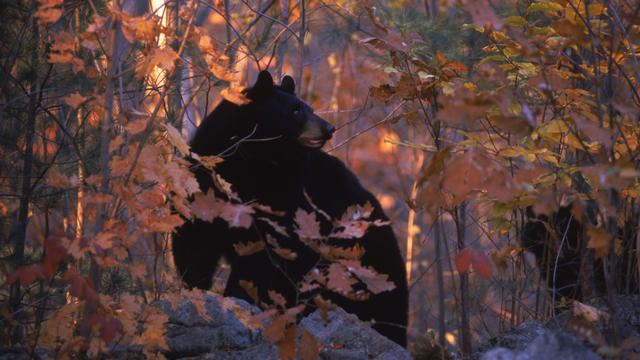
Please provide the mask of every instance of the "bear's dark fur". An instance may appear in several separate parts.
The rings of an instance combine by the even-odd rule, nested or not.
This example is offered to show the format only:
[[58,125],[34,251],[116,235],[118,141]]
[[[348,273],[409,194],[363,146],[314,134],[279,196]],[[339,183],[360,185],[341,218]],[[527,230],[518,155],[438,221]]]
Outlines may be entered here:
[[[531,207],[527,208],[527,220],[522,233],[522,244],[524,249],[534,253],[542,279],[546,281],[548,287],[552,294],[556,294],[556,300],[563,298],[583,301],[591,298],[605,295],[607,290],[603,260],[595,258],[593,249],[588,248],[587,224],[596,224],[597,205],[591,200],[583,207],[576,201],[561,207],[549,216],[535,214]],[[610,292],[618,294],[638,293],[638,282],[635,268],[637,264],[635,243],[637,226],[635,221],[629,220],[618,232],[621,246],[620,255],[610,251],[607,272],[610,278]],[[578,214],[580,218],[576,218],[573,214]]]
[[[300,292],[299,285],[305,275],[323,261],[320,255],[305,245],[296,234],[294,225],[296,209],[314,212],[313,205],[335,219],[339,219],[350,205],[370,203],[374,208],[368,220],[388,221],[376,198],[361,185],[353,173],[338,159],[319,150],[333,134],[334,127],[314,114],[310,107],[295,96],[293,79],[286,75],[280,86],[274,86],[270,73],[263,70],[254,86],[245,91],[251,103],[240,106],[224,100],[203,122],[192,139],[191,150],[200,155],[221,155],[225,160],[216,166],[215,171],[225,180],[232,184],[232,190],[239,195],[243,202],[255,201],[283,214],[275,215],[260,212],[260,217],[267,217],[286,228],[288,237],[276,232],[271,225],[255,216],[251,229],[232,228],[220,217],[209,223],[197,219],[178,228],[173,238],[173,249],[175,264],[187,286],[209,289],[220,258],[224,256],[232,269],[223,295],[254,301],[239,283],[243,280],[252,282],[258,289],[258,303],[273,303],[267,290],[274,290],[284,296],[289,307],[303,302],[309,312],[313,306],[309,293]],[[366,301],[356,301],[326,289],[320,290],[320,294],[365,321],[374,320],[374,329],[401,345],[406,347],[406,330],[408,311],[408,293],[404,262],[396,239],[389,225],[370,227],[361,239],[331,239],[332,243],[345,247],[358,244],[366,251],[361,259],[362,265],[373,267],[379,274],[386,274],[395,285],[393,290],[371,295]],[[265,249],[251,255],[240,256],[235,252],[233,244],[265,241]],[[196,177],[203,192],[213,189],[220,196],[224,196],[215,187],[210,173],[202,167],[197,167]],[[286,260],[273,252],[273,248],[266,241],[267,237],[277,239],[279,246],[294,251],[298,256],[293,260]],[[321,232],[333,228],[330,221],[317,216],[321,223]]]

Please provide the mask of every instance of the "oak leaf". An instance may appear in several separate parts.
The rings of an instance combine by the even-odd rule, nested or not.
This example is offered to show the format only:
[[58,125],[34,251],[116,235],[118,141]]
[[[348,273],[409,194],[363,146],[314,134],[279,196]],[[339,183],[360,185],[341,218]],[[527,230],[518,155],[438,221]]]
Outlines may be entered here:
[[62,100],[72,108],[74,109],[78,107],[84,102],[88,99],[87,98],[77,93],[73,93],[63,98]]
[[233,246],[237,254],[241,256],[247,256],[252,255],[263,250],[266,244],[260,240],[259,241],[249,242],[245,244],[240,242],[233,243]]
[[332,263],[328,269],[328,278],[327,287],[328,289],[341,294],[348,294],[353,290],[352,286],[356,284],[357,282],[352,276],[351,274],[344,265],[337,263]]
[[309,213],[302,209],[298,209],[296,212],[295,217],[296,230],[295,231],[298,236],[303,239],[321,239],[322,237],[320,230],[320,224],[317,220],[315,213]]
[[301,360],[314,360],[318,358],[320,353],[320,345],[318,341],[310,332],[305,329],[303,329],[299,347],[298,354]]
[[228,87],[221,90],[220,94],[224,99],[237,105],[243,105],[249,103],[250,100],[246,98],[246,96],[242,93],[242,89],[238,87]]
[[296,343],[297,327],[295,323],[285,328],[284,335],[281,340],[276,343],[278,347],[278,351],[281,359],[294,359],[296,354],[295,353]]
[[186,141],[175,127],[174,127],[169,123],[165,123],[164,125],[167,132],[167,137],[170,143],[177,148],[180,153],[184,156],[188,156],[190,153],[190,148]]
[[244,280],[239,280],[239,286],[243,288],[252,299],[255,303],[259,302],[258,301],[258,290],[256,286],[252,282]]
[[587,234],[589,239],[587,247],[596,250],[594,255],[595,259],[599,259],[608,254],[610,248],[610,244],[612,240],[612,236],[603,228],[587,224]]
[[36,12],[34,13],[34,17],[38,18],[37,22],[40,24],[54,23],[58,21],[62,15],[62,10],[57,8],[48,7],[48,6],[40,6]]

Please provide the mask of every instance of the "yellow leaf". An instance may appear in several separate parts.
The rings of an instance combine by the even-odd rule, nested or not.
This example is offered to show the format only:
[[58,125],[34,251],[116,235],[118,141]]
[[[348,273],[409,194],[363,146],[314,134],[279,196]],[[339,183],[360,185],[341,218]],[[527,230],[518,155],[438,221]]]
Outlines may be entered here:
[[603,228],[594,226],[587,224],[587,232],[589,239],[587,246],[589,248],[593,248],[595,251],[594,258],[598,259],[608,254],[610,242],[612,239],[611,235]]
[[68,96],[63,98],[62,100],[71,107],[75,109],[76,108],[86,100],[86,98],[77,93],[73,93]]
[[162,49],[157,49],[153,52],[152,57],[152,62],[162,69],[167,71],[171,71],[173,69],[175,61],[178,57],[177,53],[173,49],[169,48],[160,48]]
[[65,53],[50,53],[48,62],[53,64],[58,63],[64,64],[72,62],[73,58],[74,58],[72,54],[67,52],[63,52]]
[[190,149],[186,142],[178,130],[169,123],[165,123],[164,125],[167,132],[167,137],[170,143],[177,148],[180,153],[185,156],[188,156],[190,152]]
[[56,52],[73,51],[75,47],[76,42],[74,36],[68,32],[62,31],[55,35],[55,42],[51,48],[51,50]]
[[229,87],[220,91],[220,95],[226,100],[238,105],[243,105],[249,103],[249,99],[246,98],[239,87]]
[[148,121],[146,118],[141,118],[131,121],[129,121],[125,126],[126,129],[132,136],[141,132],[146,128]]
[[37,21],[39,24],[54,23],[62,16],[62,10],[57,8],[53,8],[45,6],[41,6],[34,15],[38,19]]

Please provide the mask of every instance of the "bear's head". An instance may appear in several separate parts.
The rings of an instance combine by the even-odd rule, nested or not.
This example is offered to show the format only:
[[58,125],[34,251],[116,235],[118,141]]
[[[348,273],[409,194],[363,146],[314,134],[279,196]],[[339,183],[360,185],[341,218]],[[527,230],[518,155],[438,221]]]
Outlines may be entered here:
[[225,100],[218,105],[199,127],[192,141],[192,151],[201,155],[220,155],[224,157],[238,155],[246,159],[251,158],[261,161],[278,162],[282,160],[298,160],[306,151],[320,149],[332,136],[335,129],[332,125],[315,114],[312,108],[295,95],[295,84],[291,77],[285,76],[280,85],[275,85],[269,71],[261,71],[254,86],[245,90],[245,95],[251,101],[244,105],[237,105]]
[[265,141],[274,140],[279,140],[292,146],[296,144],[300,147],[308,149],[319,149],[331,138],[335,128],[329,123],[315,114],[312,108],[296,96],[294,80],[289,76],[284,76],[280,85],[275,85],[269,71],[261,71],[254,86],[246,90],[246,95],[252,102],[246,106],[253,114],[255,120],[255,133],[252,138],[256,140],[261,139]]

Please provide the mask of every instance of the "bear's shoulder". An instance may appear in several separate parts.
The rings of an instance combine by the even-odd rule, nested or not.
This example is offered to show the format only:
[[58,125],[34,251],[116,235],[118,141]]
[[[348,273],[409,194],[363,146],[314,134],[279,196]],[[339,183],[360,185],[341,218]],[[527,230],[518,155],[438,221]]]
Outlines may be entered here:
[[[380,207],[379,203],[374,195],[361,184],[354,173],[338,158],[319,150],[310,152],[306,166],[307,172],[304,182],[305,189],[316,205],[333,216],[340,217],[349,205],[363,205],[368,202],[375,207],[377,214]],[[384,217],[381,211],[379,217]]]

